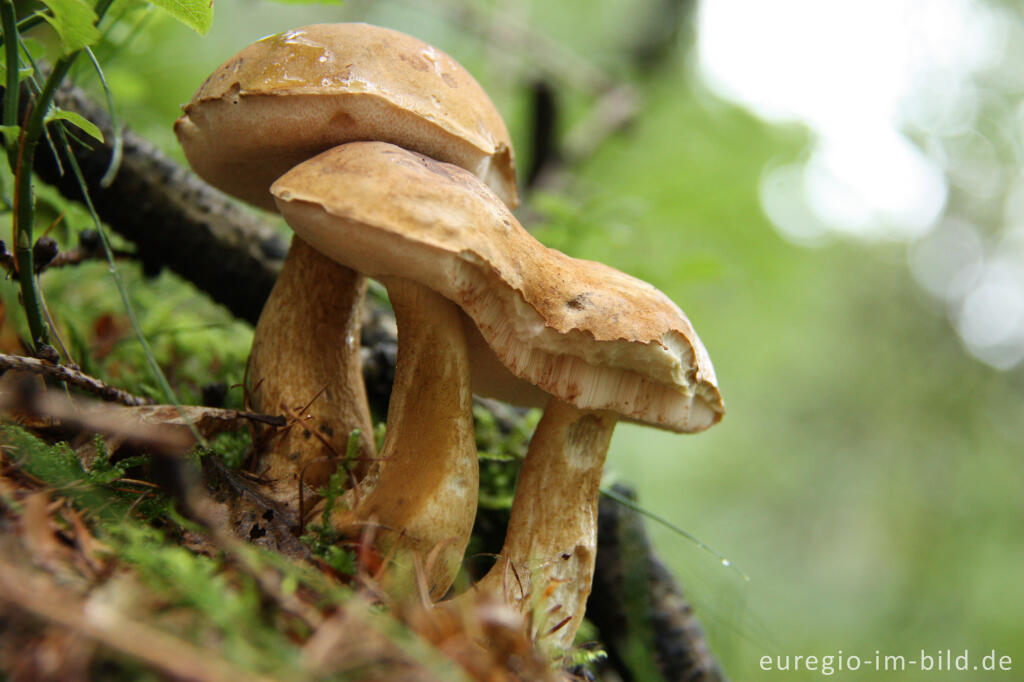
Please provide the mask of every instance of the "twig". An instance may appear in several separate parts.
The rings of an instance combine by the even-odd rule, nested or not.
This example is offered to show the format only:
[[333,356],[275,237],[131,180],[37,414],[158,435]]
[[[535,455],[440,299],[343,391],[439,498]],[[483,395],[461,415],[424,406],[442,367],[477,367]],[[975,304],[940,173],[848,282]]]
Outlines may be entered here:
[[[53,420],[82,430],[102,434],[147,447],[157,453],[178,456],[188,452],[195,444],[225,431],[240,429],[242,421],[254,421],[280,427],[284,422],[284,417],[257,414],[230,409],[189,406],[149,404],[122,405],[106,403],[89,399],[72,399],[60,392],[40,390],[35,383],[15,382],[0,391],[0,411],[11,411],[23,422],[38,428],[51,427]],[[0,355],[0,360],[13,357],[17,360],[33,360],[29,358]]]
[[[641,94],[629,84],[622,84],[603,92],[590,109],[587,115],[559,140],[552,138],[551,144],[553,148],[542,154],[535,152],[542,162],[531,170],[532,175],[530,185],[532,189],[541,188],[554,192],[564,191],[571,181],[571,171],[596,153],[600,146],[611,137],[629,127],[636,119],[642,109],[643,100]],[[560,110],[557,105],[557,100],[553,98],[549,115],[553,119],[548,125],[557,128],[557,120]]]
[[626,128],[635,121],[642,107],[642,97],[636,89],[627,84],[622,84],[603,93],[591,109],[588,115],[565,136],[564,147],[565,162],[571,166],[581,163],[593,155],[608,138]]
[[0,558],[0,601],[5,601],[42,620],[65,627],[122,653],[137,659],[173,677],[204,682],[232,682],[245,679],[269,682],[270,678],[237,668],[213,653],[138,621],[129,618],[109,604],[99,601],[99,597],[83,600],[67,590],[58,587],[36,572],[26,571]]
[[74,367],[52,363],[29,357],[0,354],[0,374],[8,370],[17,370],[40,374],[53,378],[96,395],[106,401],[119,403],[130,406],[148,405],[154,402],[150,399],[134,395],[86,374]]
[[[105,256],[101,251],[99,252],[79,246],[69,250],[58,253],[53,260],[40,270],[43,271],[50,269],[77,265],[90,260],[105,261]],[[127,260],[134,259],[136,256],[133,252],[119,249],[114,249],[113,254],[116,260]]]

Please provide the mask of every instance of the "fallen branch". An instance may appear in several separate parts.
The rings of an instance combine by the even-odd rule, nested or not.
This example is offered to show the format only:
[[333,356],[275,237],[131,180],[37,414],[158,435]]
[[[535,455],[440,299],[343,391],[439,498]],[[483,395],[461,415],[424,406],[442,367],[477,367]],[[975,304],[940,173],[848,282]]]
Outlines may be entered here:
[[[613,664],[617,669],[628,668],[634,679],[648,679],[657,674],[667,682],[721,682],[725,677],[709,649],[705,634],[678,584],[653,551],[639,514],[610,498],[602,497],[599,508],[597,561],[592,595],[587,605],[587,616],[599,628]],[[635,500],[635,491],[618,483],[614,489],[621,496]],[[642,654],[642,660],[637,660],[637,653]]]
[[[57,391],[40,390],[35,384],[22,382],[4,382],[0,387],[0,410],[16,418],[24,425],[40,429],[49,428],[54,422],[81,430],[114,438],[118,442],[131,442],[168,455],[181,455],[197,444],[197,437],[209,438],[226,431],[242,428],[249,421],[280,427],[286,424],[284,417],[220,408],[150,404],[119,405],[86,399],[73,399]],[[31,358],[17,358],[34,363],[42,362]],[[0,355],[0,359],[15,357]]]
[[137,396],[108,384],[96,378],[81,372],[78,368],[54,363],[30,357],[0,354],[0,375],[9,370],[23,371],[50,377],[98,396],[105,401],[114,402],[130,406],[135,406],[151,404],[152,400],[148,398]]

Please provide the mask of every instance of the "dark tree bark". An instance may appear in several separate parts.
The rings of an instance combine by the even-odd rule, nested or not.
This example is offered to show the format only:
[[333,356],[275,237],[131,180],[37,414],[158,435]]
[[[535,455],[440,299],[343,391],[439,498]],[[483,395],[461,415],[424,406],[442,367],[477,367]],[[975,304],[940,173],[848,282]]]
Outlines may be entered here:
[[[598,627],[614,667],[628,681],[649,679],[652,665],[666,682],[719,682],[725,678],[709,649],[704,632],[676,581],[653,551],[639,514],[607,497],[602,497],[599,510],[598,548],[593,590],[587,605],[587,616]],[[621,496],[635,501],[635,491],[618,483],[613,490]]]

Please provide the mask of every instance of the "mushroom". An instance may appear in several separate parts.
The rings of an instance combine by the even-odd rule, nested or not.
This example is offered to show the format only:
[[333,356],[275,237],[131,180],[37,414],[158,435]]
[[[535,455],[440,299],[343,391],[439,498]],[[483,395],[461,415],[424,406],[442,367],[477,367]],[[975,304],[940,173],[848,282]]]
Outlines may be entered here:
[[546,409],[523,465],[501,560],[478,584],[479,589],[508,596],[515,603],[540,609],[534,632],[562,645],[570,643],[581,621],[593,573],[598,492],[604,460],[614,425],[619,417],[673,431],[695,433],[719,421],[725,409],[709,357],[683,312],[655,287],[601,264],[574,259],[542,245],[526,232],[495,194],[471,174],[451,165],[383,143],[369,142],[341,145],[298,165],[271,187],[280,211],[296,233],[330,258],[351,266],[359,264],[369,277],[401,276],[431,288],[464,310],[475,388],[530,404],[546,399]]
[[[463,167],[481,177],[512,207],[518,202],[510,138],[501,117],[475,79],[445,53],[400,32],[364,24],[316,24],[267,37],[247,47],[218,68],[198,89],[174,128],[192,168],[214,186],[259,207],[276,211],[268,186],[287,169],[332,146],[354,140],[384,140]],[[294,414],[298,422],[288,429],[259,436],[260,470],[274,499],[293,510],[298,506],[301,480],[315,489],[325,483],[353,428],[362,430],[361,456],[365,460],[373,457],[372,427],[362,379],[359,346],[359,317],[366,284],[361,274],[320,254],[296,237],[256,327],[248,370],[252,404],[257,411]]]
[[374,527],[374,548],[391,557],[393,564],[384,576],[386,590],[399,593],[414,574],[410,566],[418,559],[426,559],[425,577],[431,597],[443,597],[458,572],[476,517],[479,474],[472,410],[469,358],[458,308],[429,287],[399,276],[378,276],[388,291],[398,327],[398,354],[385,435],[378,467],[345,496],[345,508],[334,512],[329,522],[348,537],[360,537],[368,523]]

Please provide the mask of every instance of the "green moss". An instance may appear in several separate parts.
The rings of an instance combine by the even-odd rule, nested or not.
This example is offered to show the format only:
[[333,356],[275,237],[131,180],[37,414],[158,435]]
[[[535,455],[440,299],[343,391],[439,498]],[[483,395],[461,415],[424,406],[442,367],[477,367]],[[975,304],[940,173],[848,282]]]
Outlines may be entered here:
[[499,404],[486,406],[474,405],[474,413],[477,447],[480,459],[480,477],[479,506],[489,509],[507,509],[511,507],[517,476],[531,436],[541,415],[539,410],[520,412]]
[[246,430],[239,430],[222,433],[208,440],[207,446],[198,448],[198,453],[200,457],[211,455],[219,457],[230,469],[237,469],[242,466],[252,444],[251,434]]
[[215,642],[226,659],[244,668],[272,673],[297,666],[299,651],[287,636],[287,629],[275,627],[282,615],[270,613],[254,580],[246,573],[228,570],[224,562],[217,558],[203,556],[165,540],[163,533],[151,527],[127,521],[110,529],[110,541],[121,560],[133,568],[141,581],[163,605],[160,609],[166,617],[172,617],[193,642],[202,646]]
[[325,500],[321,523],[310,524],[306,528],[307,532],[301,537],[302,542],[311,548],[312,553],[336,571],[344,575],[354,575],[357,569],[357,565],[354,553],[341,544],[344,539],[329,521],[332,512],[341,500],[350,479],[350,465],[358,458],[361,433],[359,429],[353,429],[349,435],[345,457],[329,479],[327,487],[320,491]]
[[[589,619],[584,619],[581,624],[575,636],[573,647],[566,653],[565,667],[572,668],[583,666],[593,671],[594,667],[607,658],[607,653],[604,648],[597,643],[601,635],[597,628]],[[647,679],[640,677],[639,679]]]
[[132,490],[128,484],[115,485],[131,468],[148,463],[147,456],[132,456],[113,463],[102,441],[97,439],[97,452],[90,467],[86,468],[66,443],[49,444],[19,427],[9,425],[0,427],[0,439],[13,460],[27,473],[43,481],[61,495],[68,498],[85,513],[103,522],[117,522],[133,514],[146,519],[155,518],[166,511],[168,502],[166,498],[150,489]]

